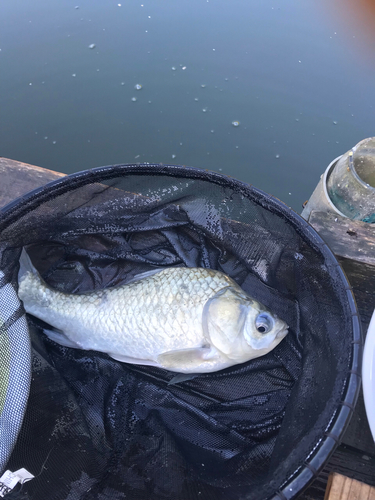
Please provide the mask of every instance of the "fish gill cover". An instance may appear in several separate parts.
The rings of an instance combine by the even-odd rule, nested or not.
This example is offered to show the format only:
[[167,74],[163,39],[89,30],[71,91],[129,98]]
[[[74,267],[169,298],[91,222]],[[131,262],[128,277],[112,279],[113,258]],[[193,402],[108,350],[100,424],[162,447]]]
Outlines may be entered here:
[[113,360],[107,354],[63,347],[44,336],[41,323],[29,316],[33,358],[31,390],[23,425],[7,468],[13,470],[25,466],[35,477],[13,498],[61,500],[130,498],[135,500],[270,499],[316,447],[335,414],[346,387],[351,355],[352,325],[347,296],[338,268],[332,266],[311,234],[305,234],[297,219],[284,205],[249,186],[220,175],[191,168],[154,165],[127,165],[95,169],[60,180],[4,213],[0,229],[1,266],[9,281],[17,286],[18,259],[24,246],[44,280],[52,287],[65,292],[80,293],[119,285],[155,267],[185,266],[215,268],[233,278],[242,289],[287,322],[290,334],[266,356],[175,385],[168,384],[175,374],[159,368],[126,364]]

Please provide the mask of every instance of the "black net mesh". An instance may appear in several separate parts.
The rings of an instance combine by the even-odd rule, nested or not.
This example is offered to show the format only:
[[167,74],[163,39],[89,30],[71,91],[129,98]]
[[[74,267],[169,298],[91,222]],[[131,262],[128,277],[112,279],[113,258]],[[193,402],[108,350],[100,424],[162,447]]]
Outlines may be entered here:
[[18,257],[24,245],[44,279],[54,288],[75,293],[122,284],[141,272],[164,266],[207,267],[220,270],[233,278],[247,293],[263,303],[290,325],[289,335],[268,355],[228,369],[174,385],[167,384],[175,374],[165,370],[116,362],[105,354],[62,347],[43,335],[41,322],[29,317],[32,346],[32,382],[24,422],[7,468],[14,470],[24,466],[37,477],[12,494],[8,498],[61,500],[110,499],[152,500],[241,499],[268,499],[296,471],[319,442],[337,410],[344,391],[351,360],[352,321],[346,291],[336,266],[332,267],[311,234],[303,232],[297,218],[283,205],[251,187],[219,175],[189,168],[142,165],[105,167],[60,181],[4,213],[0,236],[1,266],[6,282],[17,288]]

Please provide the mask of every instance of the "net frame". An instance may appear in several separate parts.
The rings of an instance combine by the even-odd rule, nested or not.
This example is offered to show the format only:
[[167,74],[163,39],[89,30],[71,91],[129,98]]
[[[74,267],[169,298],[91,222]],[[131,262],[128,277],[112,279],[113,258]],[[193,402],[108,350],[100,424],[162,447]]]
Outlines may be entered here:
[[[33,191],[2,208],[0,212],[0,233],[10,224],[44,202],[54,198],[65,192],[68,182],[71,190],[92,182],[99,182],[117,176],[133,174],[175,176],[208,180],[219,185],[233,188],[265,208],[270,209],[279,216],[286,218],[310,245],[322,254],[332,273],[339,275],[346,293],[348,306],[351,315],[353,336],[351,357],[351,368],[343,385],[342,400],[339,406],[331,417],[322,437],[311,446],[303,464],[292,472],[285,470],[286,474],[285,481],[280,484],[271,484],[275,499],[292,499],[304,488],[308,485],[319,472],[339,442],[352,414],[359,390],[362,346],[361,328],[352,290],[343,272],[334,255],[322,239],[306,221],[277,199],[258,189],[223,175],[190,167],[182,167],[174,165],[146,164],[128,164],[101,167],[77,173],[50,183]],[[24,388],[21,400],[10,404],[17,408],[20,415],[27,399],[30,371],[23,369],[22,373]],[[29,344],[24,340],[22,352],[12,355],[12,359],[23,360],[29,367],[30,359]],[[21,417],[13,432],[13,441],[19,429]],[[16,321],[25,321],[25,317],[20,314]],[[15,302],[13,309],[17,312],[19,304]],[[2,457],[8,457],[11,449],[8,445],[7,454]],[[17,361],[15,367],[21,366]]]

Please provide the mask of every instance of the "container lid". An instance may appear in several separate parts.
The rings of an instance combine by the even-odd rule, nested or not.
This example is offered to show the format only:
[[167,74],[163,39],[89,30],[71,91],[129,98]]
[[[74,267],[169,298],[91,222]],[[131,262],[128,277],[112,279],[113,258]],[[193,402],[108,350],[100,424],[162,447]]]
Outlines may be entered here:
[[375,310],[374,310],[368,329],[364,349],[363,363],[362,367],[363,385],[365,408],[371,431],[374,440],[375,442]]

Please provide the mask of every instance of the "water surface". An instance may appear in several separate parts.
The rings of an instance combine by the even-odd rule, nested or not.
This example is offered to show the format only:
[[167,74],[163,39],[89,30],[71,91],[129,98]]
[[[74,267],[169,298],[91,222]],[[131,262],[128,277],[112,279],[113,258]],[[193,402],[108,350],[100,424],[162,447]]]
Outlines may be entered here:
[[375,134],[374,107],[375,72],[373,12],[369,1],[283,0],[162,0],[158,1],[48,0],[1,0],[0,12],[0,155],[67,173],[112,163],[155,162],[182,164],[220,171],[252,184],[276,196],[299,212],[303,201],[309,197],[328,163],[364,138]]

